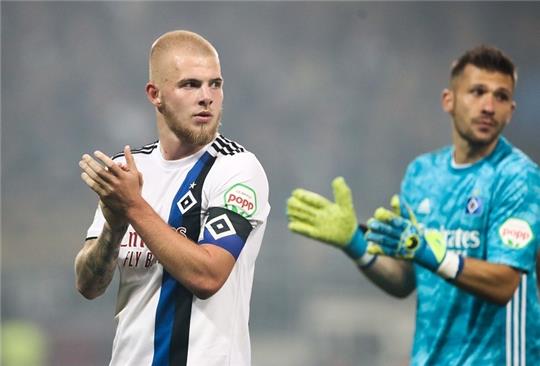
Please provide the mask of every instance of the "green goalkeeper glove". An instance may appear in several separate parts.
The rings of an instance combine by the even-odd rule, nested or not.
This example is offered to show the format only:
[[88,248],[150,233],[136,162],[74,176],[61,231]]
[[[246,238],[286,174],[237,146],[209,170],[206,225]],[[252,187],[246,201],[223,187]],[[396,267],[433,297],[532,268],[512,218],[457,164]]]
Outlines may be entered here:
[[359,227],[352,201],[352,194],[343,177],[337,177],[332,182],[335,203],[316,193],[303,189],[295,189],[287,202],[287,213],[289,220],[288,228],[293,232],[321,241],[341,249],[362,267],[370,265],[374,261],[374,256],[366,253],[367,244],[362,231]]
[[373,254],[382,254],[400,259],[411,260],[447,279],[455,279],[460,273],[463,267],[463,259],[460,255],[448,251],[443,234],[437,230],[426,230],[417,220],[412,210],[406,204],[402,205],[405,217],[399,216],[400,205],[399,198],[396,194],[391,200],[392,211],[382,208],[376,210],[373,218],[368,221],[368,231],[365,238],[370,242],[367,252]]

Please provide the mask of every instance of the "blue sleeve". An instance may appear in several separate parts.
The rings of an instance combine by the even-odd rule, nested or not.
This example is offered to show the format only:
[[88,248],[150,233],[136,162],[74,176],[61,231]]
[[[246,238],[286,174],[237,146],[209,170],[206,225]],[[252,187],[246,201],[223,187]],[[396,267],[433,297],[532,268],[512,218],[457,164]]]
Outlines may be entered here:
[[540,176],[537,166],[525,166],[518,164],[507,164],[501,171],[493,193],[493,204],[489,217],[487,241],[488,245],[487,259],[491,262],[505,264],[527,272],[534,269],[536,252],[538,248],[540,229]]

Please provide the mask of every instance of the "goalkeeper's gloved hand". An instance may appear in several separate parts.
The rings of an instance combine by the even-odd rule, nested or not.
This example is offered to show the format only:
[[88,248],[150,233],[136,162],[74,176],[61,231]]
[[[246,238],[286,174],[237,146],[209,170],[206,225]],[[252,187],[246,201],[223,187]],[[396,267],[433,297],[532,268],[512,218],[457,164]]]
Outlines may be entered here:
[[287,213],[289,220],[288,228],[293,232],[321,241],[341,249],[362,267],[366,267],[373,262],[374,256],[366,253],[367,244],[364,239],[364,235],[358,224],[352,201],[352,194],[343,177],[337,177],[332,181],[335,203],[316,193],[303,189],[295,189],[287,202]]
[[[438,230],[426,229],[418,222],[412,210],[405,204],[400,206],[399,197],[395,194],[391,201],[392,210],[378,207],[373,216],[368,222],[368,231],[365,239],[370,243],[367,249],[368,254],[382,254],[400,259],[411,260],[447,279],[454,279],[460,274],[463,267],[463,257],[447,250],[446,241],[442,233]],[[403,209],[403,216],[399,215],[400,207]]]

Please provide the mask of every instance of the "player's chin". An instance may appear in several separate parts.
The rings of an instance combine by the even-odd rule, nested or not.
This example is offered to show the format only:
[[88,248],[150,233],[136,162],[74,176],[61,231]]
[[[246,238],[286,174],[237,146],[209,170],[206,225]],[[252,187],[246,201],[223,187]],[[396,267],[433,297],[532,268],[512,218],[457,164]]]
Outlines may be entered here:
[[493,129],[492,130],[486,131],[487,130],[480,131],[476,131],[472,134],[471,138],[471,142],[475,145],[480,146],[485,146],[490,145],[497,139],[500,134],[500,131]]
[[497,133],[500,129],[500,123],[495,120],[485,121],[477,119],[479,120],[472,120],[469,128],[471,133],[478,136],[479,139],[483,136],[488,136]]
[[193,134],[193,138],[194,142],[198,145],[205,145],[209,143],[215,138],[217,131],[217,125],[211,125],[213,126],[206,125],[202,125],[204,126],[199,126]]

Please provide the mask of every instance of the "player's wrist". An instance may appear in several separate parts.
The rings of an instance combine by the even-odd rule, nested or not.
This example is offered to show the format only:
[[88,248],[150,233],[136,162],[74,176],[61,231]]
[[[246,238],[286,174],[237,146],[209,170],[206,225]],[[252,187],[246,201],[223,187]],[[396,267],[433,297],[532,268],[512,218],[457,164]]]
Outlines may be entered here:
[[127,230],[127,229],[129,225],[128,221],[122,222],[109,223],[108,221],[105,221],[104,225],[104,229],[105,228],[111,232],[111,234],[121,235],[123,236]]
[[442,277],[446,279],[451,280],[455,279],[459,276],[463,269],[464,265],[464,258],[460,255],[453,252],[447,251],[445,256],[438,268],[437,267],[436,273]]
[[140,196],[130,202],[130,204],[125,207],[125,216],[128,222],[137,221],[140,217],[144,217],[154,211],[147,201],[146,201]]
[[367,247],[367,243],[364,237],[364,233],[358,226],[352,237],[350,241],[343,247],[343,251],[353,260],[358,263],[358,261],[365,256],[373,256],[366,252]]

